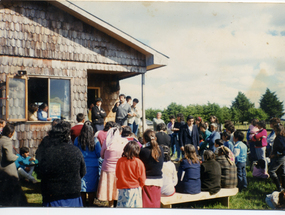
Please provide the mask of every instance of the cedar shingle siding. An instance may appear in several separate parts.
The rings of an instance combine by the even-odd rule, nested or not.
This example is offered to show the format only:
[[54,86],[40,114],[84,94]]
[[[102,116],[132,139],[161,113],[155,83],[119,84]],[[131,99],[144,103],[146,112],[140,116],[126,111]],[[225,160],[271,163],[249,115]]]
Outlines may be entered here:
[[[114,120],[114,114],[110,111],[118,95],[119,91],[118,83],[121,75],[125,78],[127,73],[140,74],[146,72],[146,56],[138,51],[115,39],[51,4],[47,2],[22,2],[18,1],[8,2],[0,2],[0,84],[6,82],[6,75],[16,75],[18,70],[26,70],[28,77],[38,77],[42,76],[50,78],[60,78],[62,77],[70,79],[71,95],[71,119],[75,122],[76,114],[81,113],[87,114],[87,86],[100,87],[101,96],[103,100],[103,107],[107,113],[106,121]],[[32,156],[51,126],[50,123],[38,122],[21,122],[17,123],[15,135],[13,137],[14,146],[18,149],[23,146],[29,147]],[[0,118],[5,117],[6,111],[5,109],[6,103],[5,99],[0,99]],[[9,102],[14,104],[13,110],[16,115],[18,101],[14,100],[10,98]],[[0,97],[5,97],[5,85],[3,85],[0,91]]]
[[[0,41],[1,47],[0,54],[4,55],[48,59],[70,61],[108,64],[133,66],[132,71],[143,72],[139,67],[145,67],[145,56],[139,52],[119,42],[111,37],[65,12],[45,2],[16,2],[12,4],[6,3],[0,4]],[[30,62],[23,62],[23,60],[13,60],[13,65],[21,66]],[[60,75],[55,70],[54,73]]]

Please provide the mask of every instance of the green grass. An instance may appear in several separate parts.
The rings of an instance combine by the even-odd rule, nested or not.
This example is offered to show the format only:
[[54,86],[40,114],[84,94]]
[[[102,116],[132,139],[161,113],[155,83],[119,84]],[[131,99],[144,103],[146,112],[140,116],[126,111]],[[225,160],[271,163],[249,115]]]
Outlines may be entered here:
[[[276,189],[275,185],[271,181],[271,179],[264,180],[260,180],[252,177],[252,173],[247,166],[247,174],[248,188],[245,190],[237,194],[236,196],[230,197],[230,209],[270,209],[265,202],[265,198],[267,194],[272,193]],[[40,183],[35,184],[29,183],[25,181],[21,181],[21,185],[24,192],[27,198],[29,207],[41,207],[42,203],[42,198],[40,188]],[[223,206],[218,200],[214,199],[212,200],[208,200],[190,203],[178,204],[173,205],[173,208],[184,208],[207,209],[227,209],[227,207]],[[101,202],[95,199],[94,207],[105,207],[107,206],[106,202]],[[36,177],[35,173],[33,176]]]
[[[40,183],[34,184],[30,182],[24,181],[26,180],[20,180],[20,182],[22,189],[24,192],[27,198],[29,208],[30,207],[41,207],[42,205],[42,198],[40,186]],[[37,180],[37,176],[34,171],[33,174],[33,175]],[[39,182],[41,181],[39,180],[38,180]]]

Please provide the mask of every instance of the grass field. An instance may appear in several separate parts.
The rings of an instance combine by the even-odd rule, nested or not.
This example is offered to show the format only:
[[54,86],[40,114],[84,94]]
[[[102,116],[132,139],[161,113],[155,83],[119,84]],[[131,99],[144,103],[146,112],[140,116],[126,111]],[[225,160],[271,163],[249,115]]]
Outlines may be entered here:
[[[247,172],[248,188],[242,192],[237,194],[236,196],[230,197],[230,209],[269,209],[265,202],[266,194],[272,193],[275,189],[275,185],[271,181],[270,179],[264,180],[260,180],[252,177],[252,173],[247,166]],[[24,181],[21,181],[22,188],[27,198],[29,207],[41,207],[42,202],[42,198],[40,188],[40,183],[36,184],[29,183]],[[184,208],[207,209],[226,209],[226,207],[221,205],[218,201],[214,200],[205,200],[207,201],[202,201],[194,203],[189,203],[179,204],[173,205],[173,208]],[[101,202],[95,199],[93,206],[96,207],[106,207],[108,202]]]

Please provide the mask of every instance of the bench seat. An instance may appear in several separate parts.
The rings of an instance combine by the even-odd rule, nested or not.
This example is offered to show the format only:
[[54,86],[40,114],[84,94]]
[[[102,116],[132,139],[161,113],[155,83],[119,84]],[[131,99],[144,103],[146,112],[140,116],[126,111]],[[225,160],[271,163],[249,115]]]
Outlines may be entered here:
[[209,192],[202,192],[198,194],[192,194],[176,193],[172,196],[168,197],[161,197],[161,207],[166,208],[171,208],[172,206],[172,204],[177,204],[182,203],[199,201],[213,199],[220,199],[222,204],[228,207],[229,207],[229,197],[232,196],[236,195],[238,192],[238,188],[222,188],[219,192],[213,195],[210,195]]

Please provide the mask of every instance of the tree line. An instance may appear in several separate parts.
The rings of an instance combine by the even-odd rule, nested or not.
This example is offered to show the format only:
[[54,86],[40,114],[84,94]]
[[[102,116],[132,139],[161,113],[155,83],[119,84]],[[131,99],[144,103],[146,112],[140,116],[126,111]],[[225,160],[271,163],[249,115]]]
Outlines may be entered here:
[[182,113],[186,118],[188,115],[192,115],[195,117],[199,116],[206,121],[209,121],[210,116],[214,115],[218,118],[220,123],[224,123],[226,120],[230,120],[235,123],[240,122],[243,124],[245,121],[250,122],[254,118],[267,121],[273,117],[281,118],[284,114],[284,110],[283,101],[281,102],[278,98],[275,92],[272,92],[267,88],[265,92],[261,97],[259,101],[260,107],[256,108],[254,104],[246,97],[244,93],[239,92],[232,103],[231,107],[221,106],[219,104],[213,103],[208,102],[207,105],[202,105],[192,104],[185,106],[173,102],[169,105],[164,110],[158,109],[146,109],[146,118],[150,120],[156,117],[157,112],[162,112],[162,118],[165,122],[169,122],[169,117],[172,115],[176,116],[178,113]]

